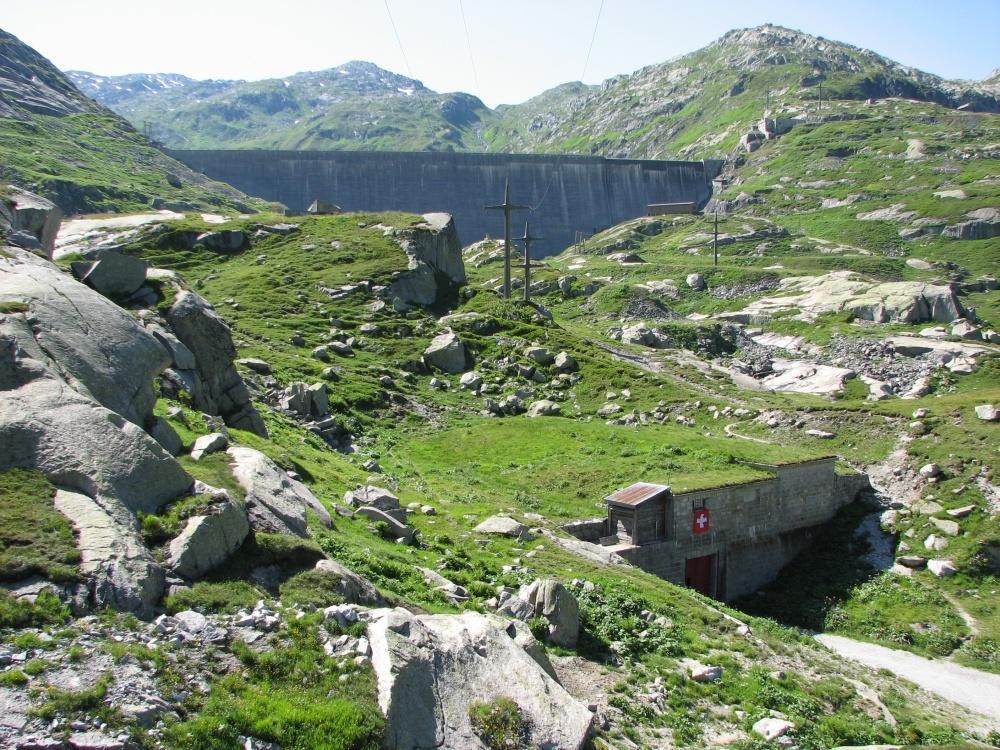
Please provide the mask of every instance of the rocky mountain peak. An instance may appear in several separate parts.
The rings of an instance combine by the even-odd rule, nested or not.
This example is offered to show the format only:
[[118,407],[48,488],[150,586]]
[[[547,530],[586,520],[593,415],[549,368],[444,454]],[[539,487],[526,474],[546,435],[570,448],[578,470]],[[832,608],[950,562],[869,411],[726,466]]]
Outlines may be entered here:
[[101,111],[101,107],[82,94],[65,75],[56,68],[50,61],[9,33],[0,29],[0,117],[18,117],[26,113],[61,116],[72,113]]
[[361,94],[380,93],[396,93],[408,95],[418,92],[431,93],[420,81],[386,70],[371,62],[354,60],[338,66],[320,71],[295,74],[289,80],[307,84],[333,81],[340,87],[349,86]]

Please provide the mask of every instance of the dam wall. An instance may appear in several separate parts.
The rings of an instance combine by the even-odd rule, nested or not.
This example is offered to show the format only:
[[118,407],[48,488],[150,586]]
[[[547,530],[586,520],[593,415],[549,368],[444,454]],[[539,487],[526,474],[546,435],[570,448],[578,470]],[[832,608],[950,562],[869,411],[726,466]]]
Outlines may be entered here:
[[410,152],[278,151],[229,150],[171,150],[166,153],[210,177],[228,183],[250,195],[283,203],[294,213],[302,213],[316,198],[332,202],[346,211],[396,210],[417,213],[441,211],[453,214],[463,245],[487,237],[503,236],[503,212],[483,210],[485,205],[502,203],[505,180],[510,182],[512,203],[538,207],[533,211],[514,212],[511,231],[519,237],[526,219],[531,222],[532,233],[546,238],[533,245],[533,253],[539,257],[559,253],[573,242],[576,231],[590,233],[645,214],[648,204],[692,202],[701,207],[711,196],[711,181],[721,166],[721,162],[632,160],[561,155]]

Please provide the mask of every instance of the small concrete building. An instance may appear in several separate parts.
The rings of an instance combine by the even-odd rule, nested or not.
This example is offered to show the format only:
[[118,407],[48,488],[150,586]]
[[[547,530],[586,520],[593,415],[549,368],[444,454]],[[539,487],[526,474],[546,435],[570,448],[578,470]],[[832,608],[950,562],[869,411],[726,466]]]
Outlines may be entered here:
[[331,202],[319,199],[315,199],[307,209],[307,213],[314,215],[334,215],[342,213],[341,207]]
[[830,519],[869,484],[865,475],[842,476],[835,473],[835,456],[784,465],[751,464],[755,468],[768,472],[771,478],[675,494],[668,486],[639,482],[606,496],[607,518],[567,525],[564,529],[583,541],[596,543],[633,564],[671,582],[691,587],[709,596],[728,601],[753,592],[774,579],[783,567],[808,546],[817,527]]

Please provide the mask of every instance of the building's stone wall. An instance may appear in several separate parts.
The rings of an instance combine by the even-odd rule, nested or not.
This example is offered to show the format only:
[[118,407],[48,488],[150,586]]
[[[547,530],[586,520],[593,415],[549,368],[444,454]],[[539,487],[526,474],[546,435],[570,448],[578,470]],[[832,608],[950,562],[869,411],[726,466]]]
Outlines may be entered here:
[[503,236],[503,212],[484,210],[484,205],[502,202],[505,181],[510,181],[512,202],[538,207],[538,211],[514,213],[514,227],[519,234],[526,218],[530,220],[533,233],[544,238],[532,246],[539,257],[558,253],[573,243],[576,231],[591,233],[646,214],[648,204],[686,202],[701,206],[711,197],[712,181],[722,162],[636,160],[567,155],[304,151],[203,150],[167,152],[199,172],[230,184],[251,195],[283,203],[293,211],[302,213],[316,198],[333,202],[347,211],[399,210],[416,213],[447,212],[453,216],[464,245],[488,236]]
[[[615,549],[627,561],[667,580],[683,585],[685,581],[685,562],[691,558],[715,555],[713,595],[724,600],[731,600],[752,592],[769,582],[798,554],[806,548],[816,527],[832,518],[841,507],[854,499],[868,481],[863,475],[842,477],[834,472],[835,459],[829,458],[783,466],[760,466],[775,474],[775,478],[666,496],[665,503],[652,503],[643,508],[642,519],[646,529],[640,529],[640,544]],[[642,541],[651,538],[650,519],[652,510],[665,515],[667,539],[650,543]],[[693,511],[704,506],[711,513],[711,531],[699,534],[693,533]],[[609,520],[618,509],[610,508]]]

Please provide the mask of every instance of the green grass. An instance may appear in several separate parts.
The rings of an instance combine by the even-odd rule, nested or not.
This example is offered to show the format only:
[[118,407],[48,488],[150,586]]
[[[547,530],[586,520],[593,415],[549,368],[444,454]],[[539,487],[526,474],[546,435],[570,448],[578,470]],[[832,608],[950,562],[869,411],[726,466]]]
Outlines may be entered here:
[[527,750],[530,746],[528,740],[530,733],[530,727],[522,714],[519,706],[508,698],[498,698],[489,703],[477,702],[469,704],[468,713],[472,728],[489,750]]
[[422,435],[415,434],[395,447],[386,458],[401,480],[431,500],[452,506],[451,513],[487,513],[496,508],[509,507],[519,512],[534,511],[551,518],[566,519],[600,515],[604,495],[636,481],[663,483],[680,492],[767,478],[767,473],[741,462],[783,463],[823,455],[823,451],[746,443],[724,438],[707,438],[693,429],[675,425],[657,425],[639,429],[556,418],[531,419],[522,417],[495,421],[471,421],[464,426]]
[[12,314],[29,312],[30,308],[29,305],[23,302],[17,301],[0,301],[0,314]]
[[0,581],[13,582],[37,575],[56,582],[70,582],[77,580],[80,557],[70,523],[53,505],[55,489],[40,472],[23,469],[11,469],[0,474]]
[[[137,131],[117,116],[87,112],[60,117],[34,114],[27,118],[3,118],[0,125],[0,179],[45,196],[70,213],[149,211],[152,198],[199,207],[231,211],[249,208],[264,209],[264,202],[248,198],[226,185],[213,182],[171,159],[148,143]],[[175,187],[166,180],[169,172],[183,177],[181,187]]]
[[[287,623],[290,641],[265,654],[258,654],[239,644],[234,644],[234,651],[242,663],[242,669],[214,681],[208,698],[196,716],[167,728],[165,747],[198,750],[223,750],[236,746],[239,735],[255,737],[266,742],[274,742],[289,750],[377,750],[381,745],[382,716],[375,702],[374,677],[369,667],[355,668],[353,663],[341,670],[326,656],[316,632],[318,617],[310,616]],[[348,674],[349,680],[340,681],[341,674]]]
[[16,599],[6,592],[0,592],[0,628],[42,627],[60,624],[70,618],[70,610],[54,593],[44,590],[32,601]]
[[68,691],[53,687],[46,688],[44,702],[31,712],[39,718],[49,721],[58,716],[73,717],[83,714],[98,715],[106,721],[112,718],[116,711],[105,704],[104,699],[114,680],[110,672],[103,675],[92,687],[77,691]]

